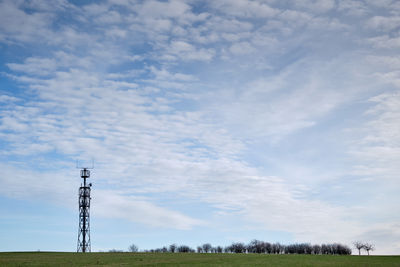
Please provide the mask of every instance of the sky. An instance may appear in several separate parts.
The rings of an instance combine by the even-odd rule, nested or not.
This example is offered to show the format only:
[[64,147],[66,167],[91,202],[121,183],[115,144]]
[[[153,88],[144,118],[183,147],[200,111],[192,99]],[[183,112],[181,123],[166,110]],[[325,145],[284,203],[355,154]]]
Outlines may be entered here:
[[76,251],[78,232],[78,191],[81,181],[76,162],[95,162],[92,172],[91,233],[92,251],[125,250],[133,243],[143,250],[176,243],[195,247],[204,243],[224,246],[236,242],[248,242],[254,239],[285,244],[304,242],[316,244],[339,242],[351,246],[354,241],[371,242],[377,248],[372,254],[400,254],[400,39],[400,2],[395,0],[208,0],[118,0],[90,1],[0,0],[0,251]]

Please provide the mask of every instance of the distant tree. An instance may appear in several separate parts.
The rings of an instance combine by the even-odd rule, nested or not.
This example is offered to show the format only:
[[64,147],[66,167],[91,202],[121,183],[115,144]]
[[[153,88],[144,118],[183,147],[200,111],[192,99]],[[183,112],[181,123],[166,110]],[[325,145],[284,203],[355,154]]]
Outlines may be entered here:
[[[292,254],[296,253],[296,245],[292,244],[288,245],[286,245],[285,248],[284,253],[287,254]],[[274,250],[275,249],[272,249],[272,253],[275,253]]]
[[202,246],[204,253],[207,253],[211,251],[212,245],[208,243],[203,244]]
[[264,243],[265,242],[254,239],[248,244],[247,249],[249,253],[265,253],[265,250]]
[[123,252],[123,250],[111,249],[107,252],[114,253],[118,253]]
[[176,252],[177,246],[176,244],[171,244],[169,247],[169,252],[174,253]]
[[304,249],[304,253],[307,254],[312,254],[313,249],[311,244],[305,243],[304,243],[302,248]]
[[[272,244],[267,242],[256,240],[252,240],[248,245],[241,243],[232,243],[231,245],[224,248],[220,246],[213,247],[208,243],[198,246],[195,250],[185,245],[178,246],[175,244],[170,245],[169,248],[165,247],[147,250],[144,250],[145,252],[160,253],[170,252],[175,253],[175,252],[186,253],[202,253],[206,252],[217,253],[266,253],[283,254],[281,253],[290,254],[312,254],[316,255],[320,254],[329,255],[351,255],[352,251],[348,246],[336,243],[317,245],[312,245],[308,243],[299,243],[284,245],[277,243]],[[357,249],[359,249],[359,255],[361,249],[365,249],[368,253],[374,249],[374,245],[367,243],[355,242],[354,245],[359,245]],[[133,245],[127,250],[132,251],[138,251],[137,246]],[[122,252],[122,250],[116,250],[114,249],[109,252]]]
[[321,252],[321,246],[319,245],[313,245],[312,250],[313,250],[313,254],[320,254]]
[[332,245],[330,244],[326,244],[325,249],[326,254],[333,254],[333,252]]
[[319,245],[314,245],[313,248],[314,254],[318,254],[316,250],[320,249],[321,254],[340,255],[351,255],[352,251],[351,250],[348,246],[336,243],[332,244],[322,244],[319,249],[318,246]]
[[177,250],[177,251],[181,253],[185,253],[194,252],[194,250],[190,248],[191,247],[184,245],[182,245],[178,247]]
[[275,243],[271,245],[271,249],[273,254],[281,254],[279,253],[284,252],[284,246],[283,246],[279,243]]
[[133,244],[129,246],[128,251],[131,252],[138,252],[138,247],[134,244]]
[[234,253],[245,253],[246,251],[246,245],[242,243],[232,243],[232,245],[230,247],[230,251]]
[[364,247],[364,244],[363,243],[359,241],[355,241],[353,244],[356,249],[358,249],[359,255],[361,255],[361,249],[365,248]]
[[330,244],[324,244],[321,246],[322,254],[331,254],[331,248]]
[[369,251],[373,251],[375,248],[373,244],[368,243],[364,243],[364,247],[363,248],[367,251],[368,255],[370,255]]
[[351,248],[345,245],[339,244],[338,245],[338,254],[341,255],[351,255],[352,253],[352,252]]
[[270,243],[268,242],[264,242],[264,249],[265,253],[266,253],[270,254],[272,250],[272,247]]

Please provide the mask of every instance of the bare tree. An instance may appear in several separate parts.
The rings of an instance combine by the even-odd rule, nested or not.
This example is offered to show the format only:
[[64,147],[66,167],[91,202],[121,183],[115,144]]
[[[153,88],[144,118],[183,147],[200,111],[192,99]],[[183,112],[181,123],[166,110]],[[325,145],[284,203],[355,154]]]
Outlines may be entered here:
[[188,246],[186,245],[182,245],[178,247],[177,250],[177,251],[181,253],[186,253],[193,252],[195,251]]
[[254,239],[248,244],[247,249],[249,253],[265,253],[265,248],[264,243],[265,242]]
[[283,246],[279,243],[275,243],[271,245],[272,249],[272,253],[275,254],[279,254],[284,251],[284,246]]
[[270,254],[272,251],[272,247],[270,243],[268,242],[264,242],[264,249],[266,253]]
[[123,252],[123,250],[113,249],[111,249],[107,252],[114,253],[119,253]]
[[204,253],[207,253],[211,251],[212,245],[208,243],[204,244],[202,246]]
[[314,254],[320,254],[321,252],[321,246],[319,245],[315,245],[312,247],[313,253]]
[[368,255],[370,255],[369,253],[370,249],[372,252],[375,248],[374,245],[369,243],[365,243],[364,245],[363,243],[363,248],[367,251]]
[[197,246],[197,253],[202,253],[203,251],[203,250],[201,246]]
[[176,244],[172,244],[169,246],[169,250],[171,253],[175,253],[177,248],[177,245]]
[[138,247],[134,244],[133,244],[129,246],[128,251],[131,252],[138,252]]
[[358,249],[359,253],[360,256],[361,254],[361,249],[365,248],[364,247],[364,244],[363,243],[359,241],[355,241],[353,244],[356,249]]
[[236,253],[246,253],[246,245],[243,243],[232,243],[232,244],[229,249],[231,252]]

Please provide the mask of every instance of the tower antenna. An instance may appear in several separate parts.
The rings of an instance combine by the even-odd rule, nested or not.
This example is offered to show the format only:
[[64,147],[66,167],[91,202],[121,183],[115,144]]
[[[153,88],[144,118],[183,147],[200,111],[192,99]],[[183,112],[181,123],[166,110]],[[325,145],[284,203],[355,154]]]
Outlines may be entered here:
[[80,175],[83,180],[83,184],[79,188],[79,226],[77,246],[77,252],[91,252],[90,231],[90,202],[91,198],[90,196],[91,188],[92,184],[90,182],[87,186],[86,179],[90,178],[90,169],[94,169],[94,163],[92,159],[92,167],[87,167],[79,166],[79,162],[77,160],[77,168],[80,168]]

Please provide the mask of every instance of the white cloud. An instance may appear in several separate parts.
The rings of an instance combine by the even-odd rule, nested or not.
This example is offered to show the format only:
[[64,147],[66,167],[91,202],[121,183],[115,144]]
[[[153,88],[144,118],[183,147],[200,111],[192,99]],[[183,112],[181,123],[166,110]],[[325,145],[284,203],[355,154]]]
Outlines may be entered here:
[[167,54],[163,56],[163,59],[170,60],[175,60],[179,59],[185,61],[197,60],[202,61],[209,61],[213,58],[215,53],[214,49],[201,48],[199,49],[191,44],[184,41],[172,41],[168,46],[166,50]]
[[5,103],[10,103],[20,100],[17,98],[12,96],[6,95],[0,95],[0,102]]
[[172,73],[168,71],[165,69],[158,69],[153,66],[151,66],[150,69],[151,71],[155,76],[157,80],[176,80],[185,82],[196,81],[197,79],[195,76],[187,74],[179,73]]
[[205,225],[204,221],[192,218],[175,211],[157,206],[149,202],[132,197],[117,194],[113,191],[107,190],[93,190],[93,201],[95,201],[92,209],[93,211],[93,216],[99,216],[116,219],[126,219],[135,222],[154,227],[169,228],[184,230],[188,230],[196,226]]
[[400,157],[400,138],[399,134],[400,128],[400,95],[398,91],[391,93],[384,93],[376,96],[370,99],[375,105],[368,110],[367,114],[374,117],[361,129],[362,133],[366,133],[356,144],[350,153],[355,154],[360,163],[356,168],[355,173],[363,177],[374,177],[379,180],[386,179],[391,183],[396,183],[397,175],[400,170],[398,166],[397,162]]
[[108,11],[107,9],[107,12],[102,14],[101,16],[96,17],[95,21],[98,23],[103,24],[116,24],[122,22],[121,14],[115,11]]
[[137,13],[141,16],[147,18],[156,18],[165,17],[174,18],[178,19],[186,14],[190,10],[190,6],[183,1],[175,0],[164,2],[154,1],[150,1],[145,1],[142,5],[138,7]]
[[[329,80],[333,70],[337,71],[337,67],[346,64],[340,59],[324,64],[318,64],[318,68],[314,69],[313,64],[309,66],[309,61],[298,62],[280,73],[269,78],[261,78],[234,90],[232,88],[222,89],[213,95],[211,112],[215,118],[216,114],[232,132],[250,139],[267,138],[270,142],[274,142],[301,129],[313,126],[323,117],[333,111],[336,107],[345,103],[355,97],[360,89],[356,87],[352,88],[347,82],[343,83],[347,91],[337,90],[337,82],[334,87]],[[341,75],[350,75],[352,64],[348,63],[349,65],[341,70]],[[208,100],[207,107],[211,106]]]
[[244,17],[251,18],[268,18],[273,16],[277,14],[278,12],[276,9],[272,8],[266,3],[260,3],[260,1],[244,0],[232,1],[226,0],[221,1],[211,1],[211,5],[215,8],[220,12],[227,14],[230,16]]
[[51,13],[38,12],[30,14],[27,13],[18,8],[17,3],[9,1],[5,1],[0,4],[0,40],[4,42],[12,42],[16,41],[27,42],[40,40],[41,38],[48,39],[48,37],[51,33],[48,28],[52,21],[53,15],[52,17]]
[[370,19],[367,22],[366,27],[385,32],[388,32],[394,30],[399,27],[400,27],[400,16],[393,16],[389,17],[383,16],[375,16]]
[[90,16],[95,16],[103,14],[108,11],[109,7],[108,5],[102,4],[91,4],[83,6],[83,9],[86,14]]
[[345,13],[346,15],[357,16],[357,17],[365,15],[368,13],[367,7],[364,2],[359,1],[355,0],[340,0],[342,1],[338,1],[338,10]]
[[73,4],[72,6],[67,0],[62,0],[55,2],[49,2],[45,0],[32,0],[30,1],[16,1],[14,2],[19,2],[23,7],[35,10],[42,11],[52,12],[60,10],[63,10],[67,8],[73,8]]
[[400,37],[396,37],[398,36],[392,37],[387,35],[384,35],[380,36],[371,38],[368,40],[373,46],[377,48],[392,49],[398,49],[400,46]]
[[212,17],[212,18],[208,20],[204,23],[208,30],[209,29],[219,32],[233,33],[237,34],[238,33],[251,31],[254,27],[255,26],[246,21],[240,21],[240,20],[221,17]]
[[242,42],[238,43],[234,43],[230,48],[230,52],[237,55],[243,55],[250,54],[256,52],[256,50],[252,47],[250,43],[246,42]]
[[54,59],[44,58],[39,58],[29,57],[31,58],[27,58],[23,64],[11,63],[7,64],[7,65],[11,70],[19,72],[24,72],[30,75],[41,75],[39,76],[47,75],[53,73],[56,69],[56,63]]
[[288,22],[294,26],[297,27],[306,25],[312,18],[312,16],[304,12],[293,10],[284,10],[283,12],[279,14],[279,16],[283,21],[284,22]]
[[298,7],[310,10],[317,13],[322,13],[327,12],[335,8],[335,1],[333,0],[300,0],[302,1],[297,1],[293,4]]

